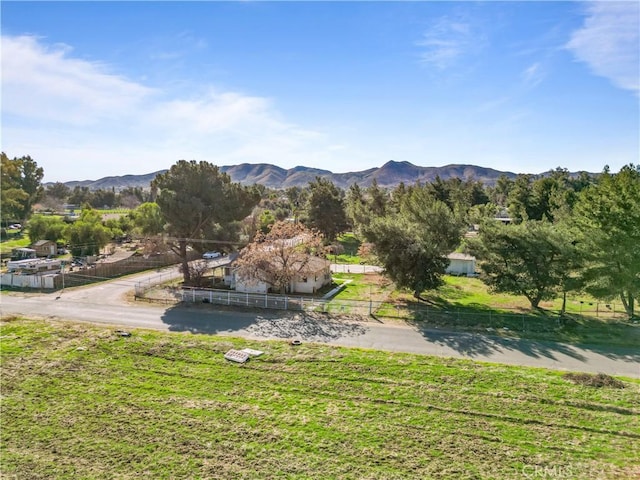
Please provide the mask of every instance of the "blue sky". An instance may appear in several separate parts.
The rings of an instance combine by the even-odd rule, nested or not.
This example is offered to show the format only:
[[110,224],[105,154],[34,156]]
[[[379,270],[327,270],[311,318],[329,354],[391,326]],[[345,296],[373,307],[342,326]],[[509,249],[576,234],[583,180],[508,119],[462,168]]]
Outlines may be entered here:
[[12,157],[30,154],[45,171],[45,181],[96,179],[109,175],[144,174],[169,167],[179,159],[207,160],[218,165],[268,162],[288,169],[300,165],[342,172],[378,167],[391,159],[430,167],[460,162],[520,173],[538,173],[558,167],[599,172],[608,164],[614,172],[627,163],[640,161],[640,3],[632,2],[21,2],[1,2],[2,49],[2,150]]

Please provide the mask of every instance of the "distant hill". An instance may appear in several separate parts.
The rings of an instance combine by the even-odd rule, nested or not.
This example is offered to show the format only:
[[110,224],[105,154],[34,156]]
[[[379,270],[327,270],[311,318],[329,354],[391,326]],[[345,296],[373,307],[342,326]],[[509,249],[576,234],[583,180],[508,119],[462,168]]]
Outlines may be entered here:
[[[363,171],[344,173],[333,173],[327,170],[300,166],[290,169],[285,169],[269,164],[246,164],[220,167],[221,171],[227,173],[233,181],[246,185],[260,184],[270,188],[281,189],[296,186],[301,187],[306,185],[317,177],[328,178],[338,187],[346,188],[355,183],[363,187],[370,186],[374,178],[381,187],[393,188],[402,182],[408,185],[431,182],[438,176],[444,180],[454,177],[464,180],[476,180],[491,186],[503,174],[510,178],[516,177],[515,173],[505,172],[478,166],[453,164],[440,167],[420,167],[407,162],[388,161],[382,167],[368,169]],[[168,170],[161,170],[156,172],[143,175],[130,175],[105,177],[98,180],[72,181],[64,183],[71,188],[78,186],[87,187],[92,190],[101,189],[112,189],[119,190],[129,187],[141,187],[147,189],[155,176]]]

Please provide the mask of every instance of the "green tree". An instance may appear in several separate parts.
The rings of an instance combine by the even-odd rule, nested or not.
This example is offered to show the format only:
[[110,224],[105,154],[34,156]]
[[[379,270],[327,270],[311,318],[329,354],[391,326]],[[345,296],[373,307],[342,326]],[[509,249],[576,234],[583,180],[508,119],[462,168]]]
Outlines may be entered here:
[[344,202],[345,208],[345,213],[353,230],[359,233],[370,223],[373,218],[384,216],[387,212],[389,207],[389,198],[386,191],[378,186],[377,181],[374,179],[371,185],[365,191],[357,184],[352,184],[347,191]]
[[276,223],[276,219],[273,213],[269,210],[263,210],[260,215],[259,219],[260,227],[259,227],[261,232],[266,234],[271,229],[272,225]]
[[134,229],[144,236],[147,237],[158,235],[164,231],[165,219],[157,203],[153,202],[147,202],[142,204],[132,211],[128,215],[132,220],[135,226]]
[[309,183],[309,196],[307,202],[307,225],[311,228],[320,232],[325,238],[329,242],[333,241],[338,235],[346,230],[348,226],[344,205],[343,192],[329,180],[317,176],[315,180]]
[[104,226],[110,231],[111,238],[119,242],[120,242],[127,238],[134,230],[135,226],[130,216],[126,215],[123,215],[117,218],[111,218],[103,222]]
[[89,202],[94,208],[111,208],[116,205],[116,192],[112,189],[99,189],[92,192]]
[[345,198],[345,213],[351,226],[354,231],[360,232],[362,226],[366,225],[370,219],[370,217],[367,213],[365,194],[361,187],[358,184],[354,183],[347,190]]
[[97,255],[103,247],[107,245],[111,237],[111,232],[103,225],[101,216],[99,212],[90,208],[83,208],[78,219],[65,228],[64,235],[70,246],[71,251],[74,256],[80,256]]
[[508,201],[509,216],[517,223],[525,221],[531,218],[535,220],[533,193],[533,176],[526,174],[517,176],[509,193]]
[[65,222],[59,216],[45,215],[34,215],[28,222],[28,233],[31,243],[34,243],[40,240],[48,240],[56,242],[64,237],[63,233],[66,227]]
[[451,210],[444,202],[434,199],[429,187],[414,187],[403,197],[399,206],[399,213],[374,219],[364,231],[366,239],[375,245],[375,252],[385,269],[386,274],[395,282],[398,287],[412,290],[415,297],[420,299],[420,294],[425,290],[435,288],[442,284],[442,277],[449,262],[446,257],[458,246],[462,236],[463,226]]
[[529,220],[519,224],[507,225],[491,221],[483,224],[477,237],[468,241],[468,248],[480,261],[479,265],[482,272],[482,278],[494,291],[526,296],[533,308],[538,308],[540,301],[553,298],[558,292],[569,287],[568,280],[576,262],[577,253],[570,239],[549,222]]
[[512,180],[504,174],[501,174],[493,187],[489,189],[489,195],[490,201],[500,207],[507,207],[509,195],[514,185],[514,181]]
[[46,194],[61,201],[65,201],[71,192],[71,189],[65,184],[61,182],[55,182],[55,183],[48,185],[46,189]]
[[260,194],[254,189],[242,186],[238,183],[232,183],[228,175],[220,171],[218,167],[207,162],[202,162],[180,160],[166,172],[157,176],[152,183],[152,187],[157,193],[156,201],[164,217],[166,224],[166,232],[173,237],[173,241],[169,244],[172,249],[182,259],[182,270],[185,282],[189,284],[190,278],[187,251],[187,247],[190,243],[200,249],[204,246],[215,246],[217,242],[228,242],[234,240],[229,237],[237,235],[237,222],[248,216],[260,200]]
[[367,196],[367,204],[372,215],[377,216],[383,216],[387,213],[388,197],[387,192],[379,186],[376,179],[374,178],[371,184],[366,190]]
[[587,291],[595,297],[606,299],[619,297],[630,318],[635,314],[635,301],[640,295],[640,166],[626,165],[616,174],[611,174],[606,168],[597,183],[583,190],[574,209],[574,225],[578,232],[579,246],[586,258],[585,266],[581,273],[581,278]]
[[290,211],[294,218],[295,222],[299,221],[301,213],[303,212],[307,197],[307,190],[304,190],[296,186],[292,186],[294,187],[289,187],[285,190],[285,194],[287,198]]
[[85,186],[78,186],[78,185],[73,188],[68,198],[68,201],[70,204],[77,205],[91,204],[92,199],[93,195],[89,188]]
[[25,224],[31,215],[34,204],[42,197],[44,189],[41,183],[44,173],[43,169],[29,156],[11,159],[3,152],[0,154],[1,164],[0,184],[2,217],[3,223],[18,220]]

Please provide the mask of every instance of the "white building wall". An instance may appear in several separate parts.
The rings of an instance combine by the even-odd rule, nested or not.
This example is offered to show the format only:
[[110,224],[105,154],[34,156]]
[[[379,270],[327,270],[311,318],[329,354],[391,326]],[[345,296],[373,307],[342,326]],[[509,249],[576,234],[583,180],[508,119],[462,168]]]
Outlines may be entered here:
[[300,277],[296,278],[293,284],[293,293],[301,293],[312,294],[327,284],[331,282],[331,277],[330,272],[324,271],[306,277],[306,281],[303,281],[305,277]]
[[454,275],[465,275],[470,276],[475,273],[475,259],[450,259],[450,263],[446,270],[446,273]]
[[263,282],[245,282],[240,279],[236,277],[235,282],[235,290],[238,292],[247,293],[251,293],[266,294],[268,290],[268,285]]

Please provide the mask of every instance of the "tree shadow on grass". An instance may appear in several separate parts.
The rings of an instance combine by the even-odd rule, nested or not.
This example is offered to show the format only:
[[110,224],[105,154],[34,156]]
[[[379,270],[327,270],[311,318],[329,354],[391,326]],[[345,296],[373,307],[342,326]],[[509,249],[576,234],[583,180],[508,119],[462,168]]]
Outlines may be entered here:
[[162,317],[162,321],[169,326],[169,330],[205,334],[233,335],[269,339],[292,339],[322,342],[337,340],[341,338],[363,335],[369,329],[366,325],[338,317],[312,312],[301,312],[257,311],[219,308],[210,305],[196,306],[178,305],[166,310]]

